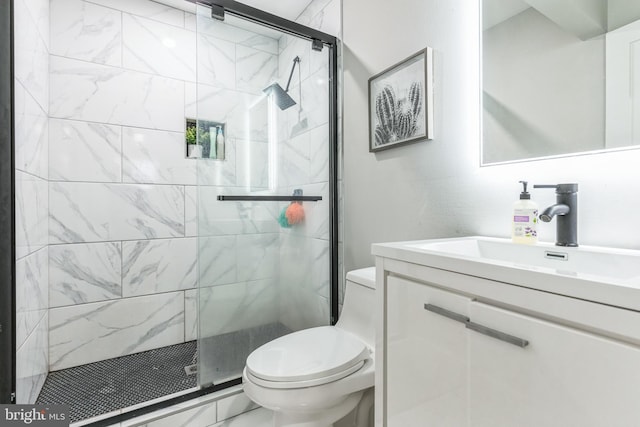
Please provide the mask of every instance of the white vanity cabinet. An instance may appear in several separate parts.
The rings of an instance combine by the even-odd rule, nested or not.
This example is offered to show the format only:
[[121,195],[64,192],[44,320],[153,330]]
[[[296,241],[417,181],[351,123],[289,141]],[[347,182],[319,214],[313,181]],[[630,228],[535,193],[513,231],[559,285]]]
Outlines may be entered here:
[[469,330],[468,336],[469,362],[469,425],[476,427],[563,427],[567,426],[594,427],[640,427],[640,348],[615,340],[481,303],[471,302],[469,312],[470,319],[474,322],[528,340],[528,345],[524,348]]
[[438,420],[437,427],[459,427],[467,424],[467,405],[466,400],[468,380],[467,363],[468,345],[467,332],[463,323],[424,309],[424,305],[428,304],[445,309],[466,317],[471,299],[431,287],[395,277],[389,277],[387,298],[388,304],[386,361],[387,365],[386,388],[388,418],[388,426],[399,427],[417,426],[427,420]]
[[[376,381],[376,427],[640,427],[640,346],[608,335],[606,330],[587,331],[574,324],[582,310],[598,310],[597,304],[575,300],[567,302],[560,296],[544,293],[538,302],[536,291],[450,272],[393,261],[378,259],[378,307],[384,313],[378,325]],[[557,300],[556,312],[567,312],[567,320],[530,310],[540,302],[543,307]],[[634,322],[640,333],[640,313],[625,311],[622,315]],[[504,301],[495,298],[503,287]]]

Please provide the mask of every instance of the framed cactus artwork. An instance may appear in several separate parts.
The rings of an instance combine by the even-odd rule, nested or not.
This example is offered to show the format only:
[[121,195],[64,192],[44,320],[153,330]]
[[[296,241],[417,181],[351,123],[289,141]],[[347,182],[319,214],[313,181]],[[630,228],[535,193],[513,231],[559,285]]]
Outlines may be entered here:
[[432,49],[428,47],[370,78],[368,83],[369,93],[369,151],[374,152],[433,138],[433,122],[432,59]]

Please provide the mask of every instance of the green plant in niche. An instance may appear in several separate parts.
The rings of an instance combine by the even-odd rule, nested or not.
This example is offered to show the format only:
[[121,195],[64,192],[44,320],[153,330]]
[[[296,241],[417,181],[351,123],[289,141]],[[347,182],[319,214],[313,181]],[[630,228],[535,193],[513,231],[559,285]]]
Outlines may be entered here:
[[189,126],[186,130],[185,135],[186,143],[190,145],[194,145],[196,144],[197,136],[197,128],[194,126]]
[[185,133],[185,139],[187,144],[192,145],[198,144],[199,145],[207,145],[210,141],[210,135],[209,131],[205,127],[205,123],[197,123],[193,122],[189,123]]

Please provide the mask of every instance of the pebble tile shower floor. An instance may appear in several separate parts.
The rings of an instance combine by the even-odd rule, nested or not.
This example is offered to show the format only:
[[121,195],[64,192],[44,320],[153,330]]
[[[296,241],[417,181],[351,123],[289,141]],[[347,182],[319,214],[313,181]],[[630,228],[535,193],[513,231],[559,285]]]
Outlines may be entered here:
[[217,384],[240,376],[247,357],[252,350],[292,331],[279,322],[258,326],[202,339],[200,343],[201,347],[198,352],[197,342],[193,341],[75,367],[49,373],[36,404],[69,404],[71,422],[76,422],[192,388],[197,387],[197,374],[187,375],[184,368],[197,363],[196,354],[204,360],[200,367],[207,383],[213,382]]
[[184,368],[195,363],[197,348],[196,340],[189,342],[170,346],[57,371],[49,373],[36,404],[70,404],[70,422],[75,422],[141,403],[192,388],[197,387],[197,375],[187,375]]

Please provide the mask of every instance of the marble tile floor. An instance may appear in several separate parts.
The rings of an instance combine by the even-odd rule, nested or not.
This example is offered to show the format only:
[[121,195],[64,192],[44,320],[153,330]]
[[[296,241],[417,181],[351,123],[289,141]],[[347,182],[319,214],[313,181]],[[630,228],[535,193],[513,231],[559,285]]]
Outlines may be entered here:
[[258,408],[214,425],[211,427],[273,427],[272,418],[272,413],[270,410],[263,408]]
[[197,374],[187,375],[184,368],[196,363],[197,341],[191,341],[184,343],[165,347],[52,372],[48,376],[36,404],[70,404],[70,422],[75,422],[185,390],[197,387]]

